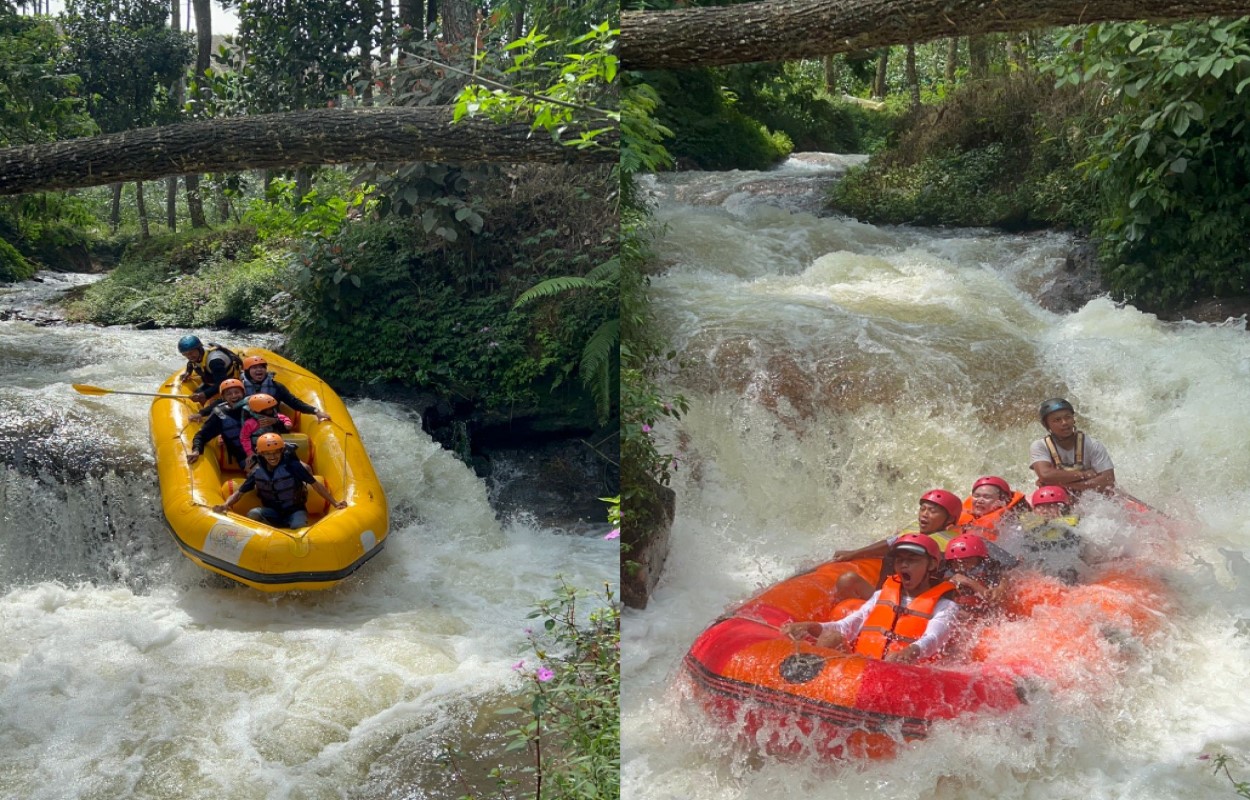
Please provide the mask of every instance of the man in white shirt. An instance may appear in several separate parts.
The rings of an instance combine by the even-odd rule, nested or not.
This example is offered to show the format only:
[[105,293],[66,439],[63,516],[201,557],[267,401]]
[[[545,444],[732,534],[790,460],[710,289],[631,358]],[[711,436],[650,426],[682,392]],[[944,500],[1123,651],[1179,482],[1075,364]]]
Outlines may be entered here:
[[1030,449],[1030,466],[1037,476],[1037,486],[1062,486],[1071,493],[1091,489],[1108,492],[1115,488],[1114,465],[1105,447],[1095,439],[1076,429],[1074,408],[1066,399],[1056,398],[1043,402],[1039,409],[1039,419],[1050,435],[1033,442]]

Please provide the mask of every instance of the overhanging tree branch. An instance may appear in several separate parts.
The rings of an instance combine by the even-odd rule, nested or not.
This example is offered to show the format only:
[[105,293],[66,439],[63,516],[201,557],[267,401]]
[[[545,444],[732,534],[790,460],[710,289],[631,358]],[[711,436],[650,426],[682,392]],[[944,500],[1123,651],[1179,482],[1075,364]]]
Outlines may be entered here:
[[1212,16],[1236,17],[1250,13],[1250,0],[1021,0],[766,0],[752,3],[657,12],[622,12],[620,58],[625,69],[684,68],[809,58],[891,45],[923,42],[941,38],[1111,21],[1146,20],[1161,22]]
[[[616,162],[618,134],[614,129],[596,139],[602,147],[582,149],[561,145],[543,131],[532,132],[526,123],[502,125],[483,119],[465,119],[452,126],[450,107],[325,109],[208,120],[0,150],[0,195],[83,187],[185,174],[370,162],[432,161],[446,163],[569,163]],[[565,135],[575,137],[579,131],[569,129]]]

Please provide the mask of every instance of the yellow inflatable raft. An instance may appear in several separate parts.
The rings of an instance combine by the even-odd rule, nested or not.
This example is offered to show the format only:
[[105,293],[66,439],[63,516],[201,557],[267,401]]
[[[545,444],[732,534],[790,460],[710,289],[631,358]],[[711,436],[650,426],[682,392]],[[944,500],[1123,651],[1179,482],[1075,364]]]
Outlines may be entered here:
[[266,592],[328,589],[341,581],[382,550],[388,531],[388,510],[385,496],[348,411],[336,393],[320,379],[272,352],[258,349],[237,350],[240,356],[263,355],[276,378],[295,396],[328,413],[332,419],[320,424],[312,414],[299,415],[284,407],[280,409],[294,420],[296,431],[283,437],[298,444],[300,456],[335,497],[348,502],[346,510],[329,507],[317,492],[308,491],[309,526],[298,529],[276,529],[246,517],[246,512],[258,504],[253,491],[239,500],[232,513],[216,514],[211,507],[221,503],[246,477],[226,457],[219,437],[205,446],[204,455],[192,466],[186,460],[199,425],[189,419],[199,408],[189,398],[195,382],[179,385],[177,372],[160,387],[159,393],[186,395],[188,400],[156,398],[150,409],[150,427],[160,484],[164,514],[183,554],[203,568]]

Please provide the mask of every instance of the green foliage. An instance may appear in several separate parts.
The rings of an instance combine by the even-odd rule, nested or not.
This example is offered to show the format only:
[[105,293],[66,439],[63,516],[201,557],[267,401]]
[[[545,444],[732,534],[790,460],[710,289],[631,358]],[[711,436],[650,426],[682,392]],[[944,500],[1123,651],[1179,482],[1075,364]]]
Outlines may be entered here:
[[[576,367],[584,342],[615,313],[615,303],[601,291],[572,296],[534,317],[512,310],[509,295],[496,291],[479,294],[469,291],[462,260],[430,239],[410,221],[392,217],[379,221],[349,226],[334,237],[314,237],[305,241],[297,266],[295,293],[301,304],[291,335],[291,346],[300,358],[324,373],[359,382],[391,381],[425,387],[442,394],[469,398],[491,408],[531,407],[547,401],[547,392],[561,385]],[[551,267],[570,267],[566,261]]]
[[[547,60],[542,52],[557,42],[537,28],[504,47],[507,63],[489,83],[470,83],[459,95],[454,105],[453,120],[482,115],[499,122],[528,118],[533,130],[545,130],[555,140],[580,149],[603,147],[598,138],[620,124],[620,113],[615,110],[618,61],[615,52],[619,31],[607,21],[591,25],[591,30],[567,43],[571,51]],[[579,121],[587,126],[575,139],[563,139],[568,125]],[[495,58],[495,53],[486,50],[476,58],[480,67],[488,67]]]
[[[612,409],[616,372],[613,367],[618,365],[619,319],[607,319],[597,328],[583,347],[579,368],[583,384],[591,392],[600,422],[606,422]],[[515,302],[513,308],[517,309],[543,298],[553,298],[572,291],[592,291],[603,292],[608,300],[616,294],[620,276],[620,258],[615,256],[601,264],[585,276],[562,276],[545,280],[524,292]]]
[[[1218,775],[1222,772],[1232,784],[1234,791],[1238,797],[1246,798],[1250,798],[1250,782],[1246,781],[1238,781],[1232,776],[1227,764],[1231,759],[1229,756],[1221,754],[1214,756],[1213,761],[1214,773]],[[1210,756],[1204,755],[1200,757],[1205,759]]]
[[35,268],[15,247],[0,237],[0,283],[27,280],[35,274]]
[[496,791],[476,790],[468,786],[456,755],[446,759],[455,779],[468,790],[459,800],[484,800],[489,797],[510,798],[524,796],[562,800],[599,800],[619,796],[620,748],[619,711],[620,683],[620,606],[607,584],[589,614],[579,609],[579,604],[592,596],[561,582],[554,597],[540,602],[528,618],[541,622],[538,630],[529,629],[530,646],[537,666],[531,667],[526,658],[512,668],[523,675],[529,685],[528,704],[501,710],[500,714],[517,720],[516,726],[508,731],[509,751],[525,751],[530,757],[529,767],[499,767],[489,773],[496,783]]
[[117,268],[101,281],[88,287],[67,309],[68,319],[106,325],[152,323],[165,327],[268,328],[274,324],[276,312],[269,303],[288,282],[289,260],[281,250],[253,250],[255,232],[245,228],[155,237],[129,248]]
[[638,79],[653,87],[661,102],[656,114],[656,122],[673,133],[667,148],[673,157],[702,169],[766,169],[789,154],[788,143],[782,138],[773,136],[767,128],[741,111],[737,106],[734,97],[721,89],[714,70],[697,70],[641,72]]
[[0,6],[0,145],[8,147],[86,135],[94,131],[94,125],[85,112],[81,98],[76,96],[80,82],[78,76],[59,72],[56,64],[62,42],[53,23],[48,20],[19,16],[10,8]]
[[361,60],[355,50],[369,21],[377,18],[373,4],[363,0],[242,0],[238,7],[239,23],[238,39],[245,46],[230,49],[225,60],[239,77],[240,92],[249,113],[269,112],[322,107],[344,92]]
[[61,22],[66,34],[66,45],[60,61],[61,70],[79,76],[87,110],[103,132],[114,132],[173,121],[180,114],[168,90],[183,74],[191,58],[191,36],[167,28],[168,3],[163,0],[68,0]]
[[954,92],[939,106],[927,107],[888,149],[874,157],[868,165],[851,171],[833,190],[831,201],[835,207],[860,218],[880,223],[979,226],[1025,229],[1044,225],[1082,227],[1089,225],[1094,196],[1092,187],[1073,170],[1084,154],[1088,137],[1083,129],[1092,105],[1088,96],[1069,90],[1055,91],[1047,81],[1031,76],[1009,76],[973,84]]
[[619,168],[623,204],[627,207],[635,207],[641,202],[636,192],[634,177],[642,173],[653,173],[672,166],[672,158],[663,144],[664,140],[673,136],[673,132],[656,120],[655,114],[660,102],[659,96],[651,86],[640,81],[637,73],[625,73],[625,87],[622,98],[621,143]]
[[331,236],[339,231],[346,221],[349,207],[365,205],[363,192],[355,191],[345,198],[313,189],[297,202],[295,198],[296,181],[276,179],[272,181],[264,197],[251,200],[243,215],[243,221],[254,228],[262,242],[274,239],[293,238],[305,235]]
[[843,153],[864,152],[858,125],[861,118],[850,110],[854,107],[826,95],[820,71],[811,69],[814,62],[785,62],[734,66],[717,71],[725,88],[737,98],[737,108],[746,115],[757,120],[770,130],[784,132],[792,142],[792,149]]
[[1201,297],[1245,294],[1250,268],[1250,134],[1243,111],[1250,81],[1250,30],[1246,18],[1234,20],[1198,20],[1164,27],[1135,23],[1092,25],[1071,35],[1082,43],[1080,51],[1059,62],[1054,71],[1060,85],[1082,85],[1107,97],[1108,104],[1082,167],[1099,191],[1102,201],[1095,233],[1103,238],[1102,256],[1109,262],[1108,279],[1115,293],[1150,307],[1172,308]]

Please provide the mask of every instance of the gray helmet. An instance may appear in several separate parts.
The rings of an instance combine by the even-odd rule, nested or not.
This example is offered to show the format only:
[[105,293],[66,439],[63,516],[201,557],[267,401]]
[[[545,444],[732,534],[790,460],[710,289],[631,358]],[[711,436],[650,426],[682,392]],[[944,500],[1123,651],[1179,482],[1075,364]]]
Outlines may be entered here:
[[1060,398],[1055,398],[1044,401],[1040,406],[1039,411],[1039,419],[1044,426],[1045,420],[1049,414],[1062,410],[1067,410],[1076,413],[1073,407],[1066,399]]

